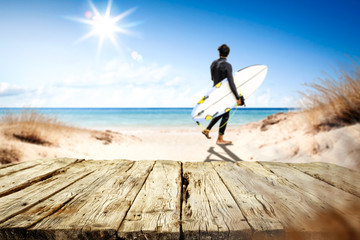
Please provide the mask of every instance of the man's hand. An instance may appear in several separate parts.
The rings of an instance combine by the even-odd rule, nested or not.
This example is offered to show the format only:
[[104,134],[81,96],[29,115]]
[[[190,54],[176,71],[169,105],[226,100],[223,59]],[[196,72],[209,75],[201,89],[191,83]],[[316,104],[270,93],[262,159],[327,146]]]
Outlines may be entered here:
[[240,99],[237,100],[237,104],[238,106],[242,106],[245,105],[245,100],[243,96],[240,96]]

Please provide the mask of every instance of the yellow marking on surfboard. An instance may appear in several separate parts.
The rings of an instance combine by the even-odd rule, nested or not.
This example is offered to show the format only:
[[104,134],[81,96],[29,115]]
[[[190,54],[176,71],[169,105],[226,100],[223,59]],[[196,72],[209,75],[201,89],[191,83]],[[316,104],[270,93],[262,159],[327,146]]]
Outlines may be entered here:
[[202,104],[205,100],[205,95],[198,103],[198,104]]
[[231,109],[230,108],[226,108],[225,111],[225,112],[229,112]]
[[205,117],[205,120],[211,120],[212,118],[212,116],[208,115]]
[[217,88],[219,88],[221,86],[221,82],[220,82],[214,86]]

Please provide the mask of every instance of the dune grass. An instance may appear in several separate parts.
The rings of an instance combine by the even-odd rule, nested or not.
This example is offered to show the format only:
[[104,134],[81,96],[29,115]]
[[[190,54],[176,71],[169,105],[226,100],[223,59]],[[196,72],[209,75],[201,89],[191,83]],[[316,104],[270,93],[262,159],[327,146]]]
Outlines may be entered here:
[[360,68],[354,60],[351,65],[340,67],[335,77],[328,75],[323,78],[319,78],[318,82],[313,83],[308,86],[307,92],[300,92],[304,96],[300,104],[306,114],[308,121],[314,130],[322,131],[331,129],[335,127],[340,127],[353,124],[360,122]]
[[50,117],[44,115],[32,110],[25,110],[20,113],[7,112],[4,116],[0,118],[0,124],[6,125],[4,133],[7,138],[14,138],[24,142],[41,145],[54,145],[54,140],[51,135],[52,132],[57,132],[67,126],[56,119],[58,118]]
[[21,153],[19,150],[13,147],[2,147],[4,146],[0,147],[0,164],[5,164],[19,162],[22,154]]

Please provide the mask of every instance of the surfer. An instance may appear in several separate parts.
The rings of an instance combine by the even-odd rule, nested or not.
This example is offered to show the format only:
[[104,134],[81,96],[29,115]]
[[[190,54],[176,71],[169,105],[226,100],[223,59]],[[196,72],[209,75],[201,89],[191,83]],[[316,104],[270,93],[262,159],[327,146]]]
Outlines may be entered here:
[[[233,77],[232,72],[232,68],[231,64],[227,62],[227,57],[230,51],[230,49],[226,44],[222,44],[218,49],[219,53],[219,59],[213,61],[210,67],[211,74],[211,78],[213,82],[213,86],[214,86],[226,78],[227,78],[230,86],[230,88],[234,95],[237,101],[237,105],[241,106],[245,104],[244,97],[239,95],[235,86]],[[230,141],[225,141],[223,138],[229,118],[229,111],[224,113],[224,114],[214,118],[209,124],[206,129],[201,132],[209,139],[211,138],[209,135],[211,128],[221,119],[218,138],[216,143],[222,145],[227,145],[233,143]]]

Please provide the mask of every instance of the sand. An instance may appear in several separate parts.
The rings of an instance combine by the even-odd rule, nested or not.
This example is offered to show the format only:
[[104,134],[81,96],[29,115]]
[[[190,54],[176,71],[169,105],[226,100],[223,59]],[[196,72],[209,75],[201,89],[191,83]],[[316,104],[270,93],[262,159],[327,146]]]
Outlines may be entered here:
[[119,159],[140,160],[152,160],[199,161],[273,161],[297,163],[302,162],[328,162],[353,169],[360,170],[360,123],[327,131],[314,132],[310,129],[301,113],[292,113],[271,115],[264,120],[236,127],[232,126],[230,122],[224,138],[233,141],[233,145],[221,146],[216,144],[217,130],[211,132],[212,139],[206,139],[201,133],[201,128],[196,126],[188,128],[182,127],[149,128],[141,127],[124,128],[118,129],[110,127],[106,129],[98,130],[63,127],[48,130],[44,129],[42,137],[46,139],[45,143],[30,143],[25,140],[14,137],[14,129],[19,132],[19,126],[0,125],[0,158],[10,161],[27,161],[42,158],[68,157],[73,158],[105,160]]

